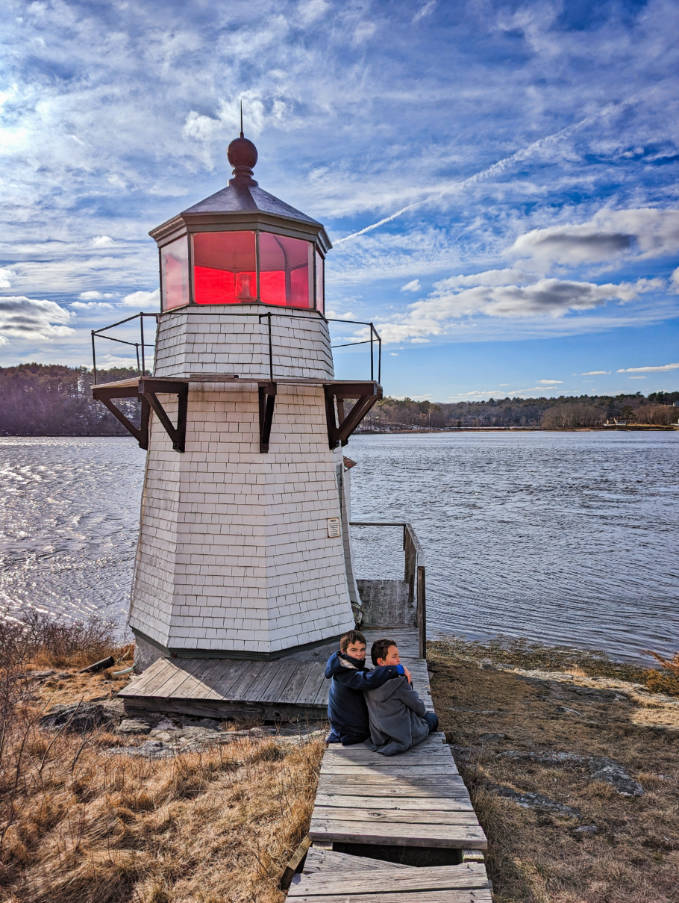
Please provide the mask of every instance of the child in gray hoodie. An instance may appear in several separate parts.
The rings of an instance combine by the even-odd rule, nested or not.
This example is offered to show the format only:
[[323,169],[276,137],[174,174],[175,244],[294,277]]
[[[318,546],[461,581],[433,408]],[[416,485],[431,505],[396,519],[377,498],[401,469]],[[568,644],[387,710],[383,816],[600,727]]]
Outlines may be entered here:
[[[438,719],[435,713],[426,711],[424,703],[410,685],[407,678],[403,676],[392,679],[375,689],[366,690],[364,694],[369,716],[370,732],[373,749],[384,755],[393,755],[404,752],[421,742],[432,732],[438,728]],[[400,664],[398,648],[394,640],[382,639],[374,642],[370,651],[374,666],[395,665]]]

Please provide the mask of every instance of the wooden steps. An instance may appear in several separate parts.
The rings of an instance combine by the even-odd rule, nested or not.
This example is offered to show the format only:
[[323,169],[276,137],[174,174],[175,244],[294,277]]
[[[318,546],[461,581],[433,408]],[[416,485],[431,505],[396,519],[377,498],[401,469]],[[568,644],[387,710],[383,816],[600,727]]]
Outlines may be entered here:
[[451,866],[417,867],[317,849],[313,847],[309,850],[303,874],[294,879],[287,897],[295,903],[373,903],[466,903],[491,903],[490,887],[483,863],[463,863]]

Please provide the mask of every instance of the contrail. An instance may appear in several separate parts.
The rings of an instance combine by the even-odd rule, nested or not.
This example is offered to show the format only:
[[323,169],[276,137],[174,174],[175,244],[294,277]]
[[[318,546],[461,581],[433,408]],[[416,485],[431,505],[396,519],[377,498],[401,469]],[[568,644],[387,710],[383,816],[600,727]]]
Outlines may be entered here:
[[574,132],[583,126],[631,104],[632,100],[610,103],[601,110],[553,133],[536,140],[527,146],[496,162],[485,169],[455,183],[447,188],[429,192],[424,198],[406,205],[392,214],[374,223],[335,241],[335,247],[374,230],[390,222],[411,210],[446,195],[457,193],[467,187],[502,172],[514,163],[532,155],[537,151],[545,147],[558,142],[565,136]]

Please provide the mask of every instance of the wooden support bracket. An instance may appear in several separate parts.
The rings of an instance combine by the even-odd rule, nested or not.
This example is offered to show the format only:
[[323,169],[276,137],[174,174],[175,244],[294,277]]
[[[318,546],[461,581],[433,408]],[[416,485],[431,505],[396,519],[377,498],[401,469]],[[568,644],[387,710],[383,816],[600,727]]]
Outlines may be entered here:
[[[351,435],[372,407],[382,396],[382,388],[376,382],[368,382],[362,383],[350,382],[344,383],[337,382],[324,385],[329,446],[333,449],[340,445],[346,445]],[[345,413],[344,403],[346,399],[356,399],[349,412]]]
[[269,449],[269,443],[276,397],[277,391],[277,386],[276,382],[267,382],[258,384],[259,414],[260,442],[260,453],[268,453]]
[[[185,452],[186,427],[188,400],[188,382],[179,380],[173,382],[165,379],[139,378],[138,393],[141,398],[146,400],[156,414],[172,442],[174,451]],[[158,394],[171,394],[177,396],[178,402],[176,427],[172,424],[163,406],[158,398]]]
[[[147,400],[139,397],[136,385],[129,387],[116,387],[112,388],[98,387],[93,388],[93,397],[102,402],[105,406],[123,426],[131,434],[136,438],[140,447],[148,450],[148,435],[149,405]],[[133,398],[141,400],[141,409],[140,426],[138,427],[112,402],[119,398]]]
[[[94,399],[101,401],[116,418],[137,440],[141,448],[148,449],[148,432],[150,413],[152,408],[172,441],[174,449],[181,452],[185,450],[186,427],[188,398],[188,385],[187,381],[148,378],[140,377],[139,379],[129,380],[126,385],[95,386],[92,390]],[[136,398],[142,404],[139,428],[114,404],[114,400],[120,398]],[[163,393],[177,395],[178,400],[177,423],[176,428],[171,422],[157,395]]]

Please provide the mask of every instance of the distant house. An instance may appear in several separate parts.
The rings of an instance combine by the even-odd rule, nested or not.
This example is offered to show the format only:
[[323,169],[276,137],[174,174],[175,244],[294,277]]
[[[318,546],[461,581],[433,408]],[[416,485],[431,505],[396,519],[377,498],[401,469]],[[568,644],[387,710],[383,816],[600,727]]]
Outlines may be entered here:
[[627,420],[623,419],[618,419],[614,417],[609,416],[603,425],[609,427],[623,426],[627,426]]

